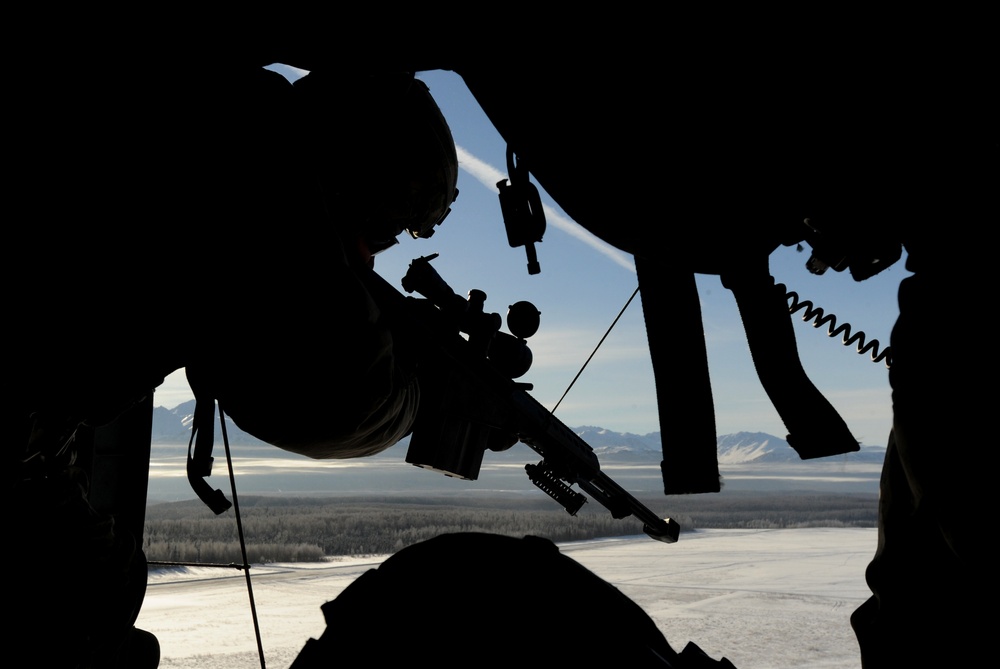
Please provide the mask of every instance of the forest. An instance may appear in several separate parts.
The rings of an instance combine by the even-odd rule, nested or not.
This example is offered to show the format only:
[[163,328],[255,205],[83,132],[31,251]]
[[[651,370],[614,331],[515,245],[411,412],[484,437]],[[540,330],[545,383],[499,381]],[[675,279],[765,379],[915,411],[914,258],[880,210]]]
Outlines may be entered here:
[[[479,531],[512,536],[536,535],[560,542],[642,534],[641,523],[633,517],[615,519],[602,506],[588,502],[574,517],[546,497],[435,497],[401,496],[248,497],[239,499],[240,518],[247,548],[247,563],[256,564],[276,562],[316,562],[335,556],[384,555],[443,533]],[[715,496],[678,496],[641,499],[648,507],[679,522],[682,533],[709,528],[876,527],[878,498],[875,494],[832,493],[828,494],[731,492]],[[242,564],[243,560],[234,508],[216,517],[200,500],[152,504],[146,510],[144,552],[151,563],[177,563]]]

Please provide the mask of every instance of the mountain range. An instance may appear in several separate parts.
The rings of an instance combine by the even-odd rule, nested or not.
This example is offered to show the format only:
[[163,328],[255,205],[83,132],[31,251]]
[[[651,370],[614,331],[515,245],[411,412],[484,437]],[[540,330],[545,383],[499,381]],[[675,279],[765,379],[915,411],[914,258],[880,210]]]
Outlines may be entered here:
[[[640,435],[627,432],[618,432],[595,426],[578,426],[571,429],[593,448],[601,462],[646,463],[659,461],[662,457],[662,431]],[[739,432],[717,436],[718,462],[722,465],[798,463],[801,459],[785,440],[776,436],[759,432]],[[152,444],[157,445],[187,444],[190,438],[195,402],[191,400],[172,409],[154,407],[152,426]],[[840,459],[848,462],[881,464],[885,455],[885,447],[862,445],[859,451],[820,460]],[[226,430],[230,444],[241,446],[267,446],[263,442],[241,430],[233,421],[227,420]],[[279,458],[284,452],[276,448],[266,448],[257,452],[262,455],[270,453]],[[217,419],[215,442],[222,445],[221,429]],[[392,448],[393,454],[398,453],[397,447]],[[399,444],[405,445],[406,438]]]

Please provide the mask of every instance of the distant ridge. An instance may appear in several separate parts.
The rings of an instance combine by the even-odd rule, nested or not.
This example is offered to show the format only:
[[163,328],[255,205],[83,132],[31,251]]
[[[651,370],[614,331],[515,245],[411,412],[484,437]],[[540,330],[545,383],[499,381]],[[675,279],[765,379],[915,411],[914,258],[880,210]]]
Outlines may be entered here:
[[751,462],[771,462],[800,460],[798,456],[785,440],[770,434],[755,432],[740,432],[719,437],[718,442],[719,464],[741,464]]
[[[662,459],[662,443],[660,431],[643,434],[617,432],[596,426],[579,426],[571,429],[592,447],[602,462],[657,463]],[[738,432],[718,436],[717,442],[719,465],[730,465],[756,463],[792,463],[802,461],[783,438],[760,432]],[[171,409],[156,407],[153,412],[152,444],[187,444],[190,438],[195,401],[191,400]],[[833,457],[853,462],[882,463],[886,448],[879,446],[862,446],[860,451]],[[263,442],[239,429],[231,420],[227,420],[227,432],[231,445],[266,446]],[[216,419],[216,443],[222,444],[221,427]],[[273,453],[276,458],[285,452],[273,446]],[[257,452],[262,455],[272,450],[268,448]],[[503,454],[492,454],[491,459]],[[393,447],[392,452],[398,452],[397,447]],[[405,447],[405,441],[397,446]]]
[[[759,463],[794,463],[802,460],[790,446],[785,439],[765,433],[744,431],[716,437],[719,465],[728,465]],[[593,426],[582,426],[573,430],[591,445],[602,461],[648,462],[662,459],[662,441],[661,432],[654,432],[643,435],[616,432]],[[860,451],[830,458],[843,458],[853,462],[869,462],[882,463],[886,448],[875,446],[862,446]]]
[[[717,446],[720,465],[734,464],[800,462],[802,461],[797,452],[789,446],[786,440],[769,434],[757,432],[739,432],[732,434],[719,436]],[[885,454],[885,446],[861,446],[860,451],[816,459],[820,461],[837,459],[853,462],[868,462],[882,464]]]
[[[187,444],[191,436],[191,427],[196,401],[191,400],[171,409],[160,407],[154,407],[152,419],[152,444]],[[241,431],[234,424],[231,431],[227,423],[227,429],[231,443],[246,443],[246,440],[253,440],[249,443],[259,444],[259,441]],[[216,436],[221,440],[221,429],[216,420]],[[237,433],[242,442],[236,442]]]

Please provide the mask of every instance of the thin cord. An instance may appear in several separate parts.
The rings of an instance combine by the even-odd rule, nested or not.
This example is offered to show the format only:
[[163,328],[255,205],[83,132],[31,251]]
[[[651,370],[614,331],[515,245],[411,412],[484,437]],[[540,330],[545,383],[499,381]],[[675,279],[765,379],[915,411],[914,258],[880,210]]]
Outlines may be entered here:
[[784,292],[786,301],[790,301],[789,311],[792,315],[803,309],[802,320],[810,323],[817,329],[827,324],[827,333],[830,338],[840,335],[844,346],[850,346],[856,343],[856,351],[860,354],[870,353],[871,360],[876,363],[884,361],[885,367],[890,369],[892,364],[891,347],[887,346],[880,351],[881,344],[877,338],[866,341],[867,334],[860,330],[853,334],[851,324],[846,322],[838,326],[836,314],[825,314],[824,309],[817,307],[809,300],[799,300],[799,295],[794,291],[787,290],[786,285],[779,283],[775,283],[776,288]]
[[620,311],[592,352],[553,408],[551,412],[553,415],[559,406],[591,360],[619,320],[632,301],[639,292],[639,287],[637,286],[632,294]]
[[265,660],[256,608],[253,593],[245,539],[237,495],[234,471],[226,426],[225,416],[220,405],[219,410],[221,428],[225,450],[232,492],[234,513],[236,519],[246,581],[260,662],[261,669],[265,669]]

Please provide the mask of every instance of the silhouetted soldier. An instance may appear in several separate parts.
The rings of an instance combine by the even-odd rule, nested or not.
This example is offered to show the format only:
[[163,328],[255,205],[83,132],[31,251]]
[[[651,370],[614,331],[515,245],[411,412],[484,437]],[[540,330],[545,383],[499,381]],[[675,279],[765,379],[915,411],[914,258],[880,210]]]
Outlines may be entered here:
[[[8,569],[27,572],[30,585],[13,597],[9,647],[28,665],[143,668],[158,663],[156,639],[133,627],[145,593],[146,567],[142,544],[153,391],[170,372],[185,367],[199,404],[218,405],[244,430],[279,447],[318,458],[352,458],[383,451],[410,431],[419,399],[413,359],[358,277],[399,235],[430,236],[456,198],[457,160],[450,131],[425,85],[408,73],[354,74],[318,81],[322,75],[304,77],[296,86],[258,64],[226,63],[208,79],[192,79],[181,64],[126,63],[120,87],[72,73],[67,78],[78,95],[74,129],[63,146],[58,128],[39,142],[40,153],[51,143],[56,160],[26,185],[41,194],[57,183],[60,208],[104,212],[115,230],[73,228],[58,236],[33,227],[23,240],[35,261],[10,307],[23,321],[13,345],[22,357],[13,377],[16,393],[4,468],[5,497],[21,552],[4,551]],[[99,171],[77,165],[73,146],[101,159]],[[134,236],[121,226],[128,210],[148,217]],[[53,170],[70,165],[75,179],[63,181]]]

